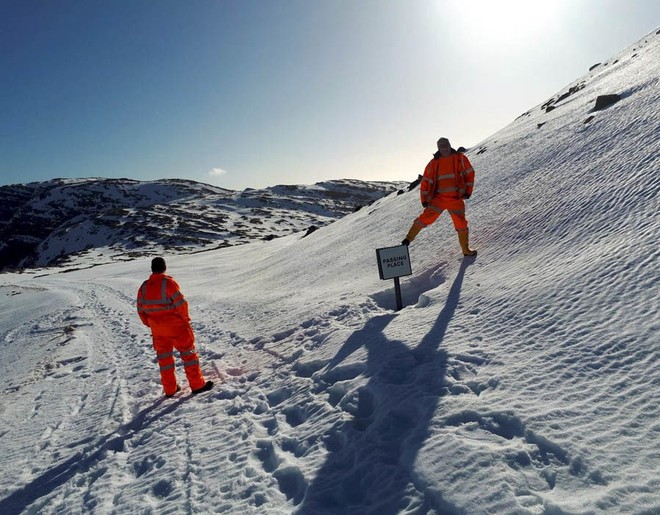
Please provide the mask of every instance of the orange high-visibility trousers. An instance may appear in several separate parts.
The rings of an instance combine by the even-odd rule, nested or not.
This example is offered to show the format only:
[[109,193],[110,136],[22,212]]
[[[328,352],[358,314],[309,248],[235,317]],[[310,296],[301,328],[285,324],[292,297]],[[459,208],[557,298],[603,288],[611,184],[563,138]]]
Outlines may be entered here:
[[465,216],[465,202],[461,199],[442,197],[434,197],[425,209],[413,223],[421,228],[427,227],[437,220],[444,210],[447,210],[450,215],[457,232],[464,232],[468,231],[468,223]]
[[177,379],[175,371],[175,366],[174,349],[178,351],[183,362],[185,373],[191,390],[196,390],[204,386],[206,382],[201,370],[198,354],[196,352],[194,344],[194,335],[191,328],[188,328],[187,334],[183,334],[179,337],[168,336],[164,336],[153,334],[153,346],[157,354],[157,358],[160,370],[161,381],[165,395],[172,395],[176,392],[177,386]]

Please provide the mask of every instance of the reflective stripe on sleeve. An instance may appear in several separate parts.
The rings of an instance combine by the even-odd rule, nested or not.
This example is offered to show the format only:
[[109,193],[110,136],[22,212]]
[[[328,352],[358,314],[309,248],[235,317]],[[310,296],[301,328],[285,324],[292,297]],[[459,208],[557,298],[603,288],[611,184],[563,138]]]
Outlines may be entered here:
[[178,307],[182,305],[186,302],[184,298],[180,298],[182,299],[176,303],[175,302],[172,306],[172,308],[174,308]]

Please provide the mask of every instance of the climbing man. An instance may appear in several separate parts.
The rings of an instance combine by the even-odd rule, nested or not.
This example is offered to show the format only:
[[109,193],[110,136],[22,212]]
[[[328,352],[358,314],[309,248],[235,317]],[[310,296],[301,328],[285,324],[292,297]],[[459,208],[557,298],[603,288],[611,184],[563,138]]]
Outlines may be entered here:
[[174,279],[166,274],[166,263],[162,257],[155,257],[151,263],[152,275],[139,287],[137,298],[137,311],[142,322],[151,329],[154,347],[160,369],[161,381],[166,397],[171,397],[180,390],[175,371],[174,348],[179,352],[192,393],[195,394],[210,390],[214,383],[204,379],[194,344],[194,334],[191,326],[187,302]]
[[478,252],[469,248],[468,242],[469,238],[468,225],[465,215],[465,200],[470,198],[473,190],[474,178],[474,171],[467,157],[452,148],[447,138],[440,138],[437,143],[438,150],[426,167],[420,186],[420,192],[421,200],[424,210],[413,223],[402,244],[409,245],[422,229],[432,224],[444,210],[448,210],[458,235],[459,242],[464,256],[475,256]]

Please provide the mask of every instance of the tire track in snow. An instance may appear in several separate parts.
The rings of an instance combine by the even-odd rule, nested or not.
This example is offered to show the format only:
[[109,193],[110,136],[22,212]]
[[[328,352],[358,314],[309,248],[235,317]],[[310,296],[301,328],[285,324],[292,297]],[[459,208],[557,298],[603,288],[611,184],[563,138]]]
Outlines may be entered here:
[[[32,409],[27,416],[29,424],[9,422],[13,428],[13,442],[10,451],[24,454],[27,465],[18,481],[14,481],[8,492],[14,492],[7,499],[21,498],[22,484],[32,484],[35,495],[29,498],[35,502],[44,495],[49,501],[62,495],[50,491],[45,485],[35,486],[35,478],[43,478],[49,471],[57,470],[57,464],[67,460],[73,450],[69,444],[71,434],[77,434],[82,426],[85,430],[91,430],[86,417],[87,381],[91,375],[88,368],[91,356],[90,349],[84,336],[84,328],[90,326],[77,306],[72,306],[64,302],[64,307],[17,327],[7,338],[11,340],[17,339],[26,350],[36,349],[34,353],[45,357],[28,369],[28,373],[5,394],[20,396],[33,396]],[[22,363],[18,360],[13,378],[21,378]],[[3,501],[11,512],[14,508],[9,501]],[[19,400],[16,404],[24,407],[25,400]],[[48,290],[44,289],[44,295],[49,294]]]
[[[78,338],[79,329],[86,325],[64,301],[64,308],[52,309],[47,313],[34,319],[21,320],[4,336],[5,344],[9,348],[19,342],[21,351],[13,356],[11,376],[15,382],[4,389],[4,394],[11,400],[3,406],[3,422],[2,436],[12,438],[11,446],[2,453],[4,459],[11,460],[15,452],[23,457],[18,461],[26,464],[17,478],[8,478],[12,481],[5,491],[12,492],[19,488],[21,484],[50,466],[66,453],[66,447],[62,451],[62,443],[81,410],[80,400],[85,386],[85,370],[89,355],[84,342]],[[37,291],[47,299],[51,297],[51,292],[42,288]],[[34,363],[34,355],[44,357]],[[11,471],[0,462],[0,469]],[[54,296],[58,301],[71,299]],[[27,406],[29,410],[18,411]],[[3,476],[3,485],[7,476]]]
[[[62,413],[61,422],[49,425],[41,432],[40,449],[52,449],[49,454],[36,461],[26,487],[17,489],[2,502],[4,507],[25,503],[38,510],[42,508],[87,511],[104,505],[112,506],[112,500],[106,497],[113,485],[130,479],[126,464],[126,441],[133,436],[130,429],[135,414],[139,415],[139,405],[134,401],[129,382],[140,375],[140,370],[135,371],[131,361],[142,360],[151,365],[144,357],[144,347],[130,344],[137,339],[131,332],[132,303],[128,303],[126,298],[111,288],[89,283],[72,283],[69,288],[79,296],[79,305],[66,308],[57,315],[34,324],[31,333],[34,337],[47,338],[50,346],[64,357],[46,361],[43,367],[38,367],[30,381],[37,382],[47,377],[61,382],[76,378],[83,380],[70,389],[54,388],[53,392],[66,391],[68,401],[56,399],[63,406],[55,410]],[[42,402],[49,402],[49,411],[53,410],[50,390],[42,390],[35,399],[31,418],[36,419]],[[94,388],[85,388],[85,381],[94,381]],[[82,497],[76,494],[76,485],[84,490]],[[73,490],[65,484],[69,481],[74,481]],[[93,436],[80,439],[80,434]]]

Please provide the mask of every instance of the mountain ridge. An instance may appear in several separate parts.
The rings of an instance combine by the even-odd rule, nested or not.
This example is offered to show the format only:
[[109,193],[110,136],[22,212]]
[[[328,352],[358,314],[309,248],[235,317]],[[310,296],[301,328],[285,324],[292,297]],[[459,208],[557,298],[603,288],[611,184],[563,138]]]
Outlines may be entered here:
[[186,253],[247,243],[257,240],[270,239],[325,225],[408,185],[404,182],[363,181],[348,179],[325,181],[310,185],[279,185],[263,189],[248,189],[238,192],[190,180],[170,179],[143,181],[125,178],[97,178],[61,179],[0,187],[0,271],[4,271],[66,264],[73,259],[101,263],[130,259],[155,252]]

